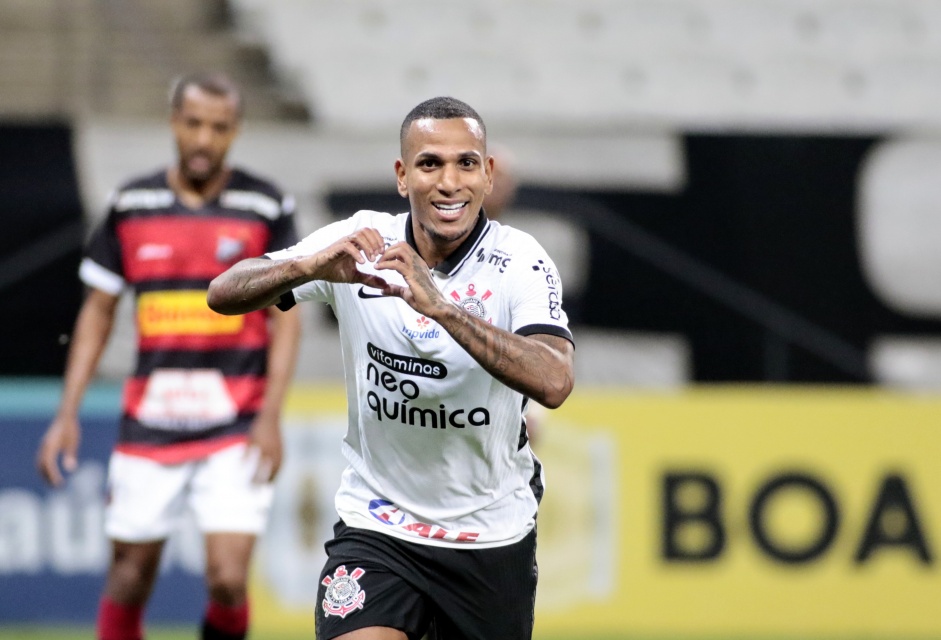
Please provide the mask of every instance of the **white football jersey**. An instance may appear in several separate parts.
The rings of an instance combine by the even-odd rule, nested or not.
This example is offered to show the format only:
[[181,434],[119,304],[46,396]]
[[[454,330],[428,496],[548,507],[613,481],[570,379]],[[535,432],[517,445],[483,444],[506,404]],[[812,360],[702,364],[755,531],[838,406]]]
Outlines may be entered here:
[[[300,286],[282,297],[279,307],[288,308],[295,302],[314,300],[329,302],[338,316],[348,397],[349,427],[341,449],[348,461],[336,499],[337,512],[349,526],[373,530],[411,541],[442,546],[480,548],[510,544],[523,538],[533,527],[543,488],[543,470],[525,438],[525,398],[491,376],[433,320],[415,311],[402,300],[362,286],[314,281]],[[555,266],[533,236],[489,220],[482,214],[470,237],[432,273],[439,290],[469,313],[508,331],[524,335],[549,334],[572,339],[562,307],[562,287]],[[349,219],[325,226],[289,249],[267,254],[273,259],[313,254],[360,228],[377,228],[388,246],[404,240],[415,247],[410,215],[360,211]],[[405,280],[394,270],[375,271],[373,262],[358,267],[397,285]]]

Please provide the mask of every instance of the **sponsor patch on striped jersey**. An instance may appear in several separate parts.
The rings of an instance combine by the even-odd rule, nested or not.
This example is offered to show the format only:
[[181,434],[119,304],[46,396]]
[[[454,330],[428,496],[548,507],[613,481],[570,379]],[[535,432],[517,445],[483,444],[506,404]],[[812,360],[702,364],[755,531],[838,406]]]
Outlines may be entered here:
[[244,316],[240,315],[228,316],[219,314],[209,308],[206,302],[206,292],[202,290],[183,290],[179,291],[169,291],[147,292],[140,295],[138,301],[138,321],[140,334],[143,338],[168,335],[222,335],[239,333],[244,325]]
[[221,373],[217,370],[181,369],[157,369],[150,376],[140,403],[137,408],[136,417],[141,423],[153,428],[173,430],[198,430],[232,422],[237,414],[237,407],[231,396]]
[[126,211],[134,209],[159,209],[168,208],[172,206],[176,197],[170,189],[131,189],[117,193],[115,198],[114,207],[115,211]]
[[252,211],[272,220],[278,218],[281,212],[281,206],[278,201],[264,194],[255,191],[227,190],[220,195],[220,202],[223,207],[243,210]]

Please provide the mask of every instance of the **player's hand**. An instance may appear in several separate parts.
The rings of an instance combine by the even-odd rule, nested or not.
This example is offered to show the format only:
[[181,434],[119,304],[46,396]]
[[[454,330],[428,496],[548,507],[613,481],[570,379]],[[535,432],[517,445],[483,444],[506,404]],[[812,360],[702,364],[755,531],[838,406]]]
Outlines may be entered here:
[[364,228],[340,239],[308,259],[310,272],[314,279],[332,282],[360,284],[373,288],[382,289],[388,285],[383,279],[373,274],[367,274],[360,271],[357,266],[377,259],[381,254],[385,245],[384,239],[375,228]]
[[384,294],[400,297],[415,310],[433,319],[438,312],[453,306],[441,293],[435,284],[430,270],[426,263],[411,246],[404,242],[399,242],[384,251],[376,264],[376,270],[390,269],[397,272],[407,281],[405,286],[393,285],[389,284],[381,288]]
[[36,464],[39,472],[46,482],[53,486],[60,486],[63,482],[63,476],[59,466],[59,457],[62,456],[62,468],[68,473],[74,472],[78,466],[78,451],[80,440],[80,429],[77,419],[57,417],[49,426],[41,442],[37,455]]
[[279,422],[279,418],[266,416],[259,414],[252,426],[249,436],[249,441],[246,455],[257,455],[257,466],[253,481],[259,483],[273,482],[281,467],[283,459],[283,444]]

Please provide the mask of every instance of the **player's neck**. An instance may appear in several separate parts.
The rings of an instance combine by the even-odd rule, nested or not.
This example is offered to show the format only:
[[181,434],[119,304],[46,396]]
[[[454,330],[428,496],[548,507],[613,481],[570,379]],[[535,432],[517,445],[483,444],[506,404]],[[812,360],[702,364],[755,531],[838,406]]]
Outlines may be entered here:
[[461,244],[466,238],[464,237],[451,241],[428,234],[426,230],[419,226],[415,233],[415,239],[416,247],[420,256],[431,269],[435,268],[439,264],[447,259]]
[[475,216],[473,224],[455,233],[446,234],[422,223],[414,214],[410,217],[414,242],[419,255],[432,270],[441,263],[449,259],[474,233],[481,220],[481,212]]
[[167,180],[170,187],[183,204],[191,208],[200,208],[218,196],[229,181],[231,170],[225,167],[206,181],[191,181],[175,166],[168,169]]

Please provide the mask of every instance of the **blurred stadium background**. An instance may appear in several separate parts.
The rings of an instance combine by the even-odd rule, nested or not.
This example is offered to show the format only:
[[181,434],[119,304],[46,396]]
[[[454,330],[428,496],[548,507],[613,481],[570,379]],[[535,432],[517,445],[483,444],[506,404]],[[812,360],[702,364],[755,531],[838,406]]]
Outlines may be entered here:
[[[114,433],[120,378],[130,369],[134,334],[127,305],[85,406],[82,466],[62,492],[43,489],[32,468],[33,450],[56,405],[69,332],[82,296],[76,273],[82,241],[117,182],[172,159],[165,93],[173,76],[196,69],[227,70],[247,91],[247,121],[232,158],[272,177],[297,196],[302,234],[362,207],[401,211],[392,176],[400,120],[413,105],[432,95],[450,94],[474,104],[488,123],[491,143],[511,154],[521,189],[505,221],[533,232],[558,260],[577,344],[577,391],[562,409],[544,415],[537,452],[547,465],[548,489],[540,521],[540,583],[536,637],[561,640],[615,638],[941,638],[937,550],[941,537],[941,399],[941,2],[929,0],[409,0],[0,0],[0,201],[5,229],[0,239],[0,426],[0,638],[89,637],[107,557],[100,524],[104,465]],[[299,371],[288,409],[288,454],[271,529],[262,544],[253,582],[255,638],[311,638],[316,576],[330,523],[345,405],[336,330],[328,311],[308,309]],[[199,539],[187,524],[173,542],[148,620],[166,638],[189,638],[203,604]]]

